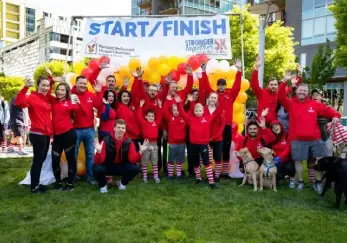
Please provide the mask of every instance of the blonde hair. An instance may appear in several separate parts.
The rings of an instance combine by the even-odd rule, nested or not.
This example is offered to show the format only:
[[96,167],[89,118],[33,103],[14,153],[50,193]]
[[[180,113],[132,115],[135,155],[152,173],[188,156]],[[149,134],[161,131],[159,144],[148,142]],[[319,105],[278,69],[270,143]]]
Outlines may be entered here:
[[194,110],[198,108],[199,108],[203,109],[203,105],[199,103],[197,103],[196,105],[195,103]]

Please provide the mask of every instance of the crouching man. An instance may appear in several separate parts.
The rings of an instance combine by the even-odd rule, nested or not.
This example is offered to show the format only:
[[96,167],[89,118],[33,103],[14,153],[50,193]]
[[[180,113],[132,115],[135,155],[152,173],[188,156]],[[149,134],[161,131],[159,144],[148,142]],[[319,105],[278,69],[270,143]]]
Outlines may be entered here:
[[118,119],[115,125],[115,133],[107,136],[99,143],[96,138],[95,144],[96,152],[93,170],[95,178],[99,185],[101,193],[108,193],[106,176],[113,175],[122,176],[122,179],[116,183],[120,190],[125,190],[128,183],[141,171],[137,164],[141,159],[142,153],[148,149],[148,141],[144,141],[144,143],[139,145],[139,151],[138,153],[132,140],[126,136],[126,124],[124,120]]

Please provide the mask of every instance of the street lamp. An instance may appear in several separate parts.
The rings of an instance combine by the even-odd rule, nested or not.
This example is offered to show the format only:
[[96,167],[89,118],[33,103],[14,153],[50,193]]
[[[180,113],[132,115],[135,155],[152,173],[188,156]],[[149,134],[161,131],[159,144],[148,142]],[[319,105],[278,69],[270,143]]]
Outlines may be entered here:
[[285,0],[260,0],[258,4],[254,4],[249,8],[249,12],[253,14],[263,15],[265,17],[259,19],[259,51],[258,49],[260,59],[262,64],[259,68],[258,72],[258,76],[259,82],[260,87],[263,87],[264,71],[264,65],[265,57],[264,59],[265,43],[265,29],[267,25],[269,20],[270,14],[271,13],[277,12],[279,10],[280,6],[284,6],[285,2]]

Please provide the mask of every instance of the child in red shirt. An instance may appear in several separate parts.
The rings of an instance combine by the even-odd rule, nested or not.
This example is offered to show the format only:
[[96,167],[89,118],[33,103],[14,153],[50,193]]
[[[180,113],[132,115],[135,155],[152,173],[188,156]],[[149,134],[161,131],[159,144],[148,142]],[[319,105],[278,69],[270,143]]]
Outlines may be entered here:
[[158,132],[158,128],[160,125],[162,119],[161,110],[162,106],[162,102],[158,99],[158,105],[159,109],[157,111],[157,115],[151,108],[145,112],[145,117],[143,117],[143,107],[145,103],[145,99],[140,101],[140,106],[137,111],[137,117],[139,121],[140,129],[142,132],[142,136],[144,140],[149,140],[149,145],[151,149],[146,151],[142,154],[141,165],[144,183],[148,182],[147,170],[148,164],[151,160],[152,164],[152,170],[154,177],[155,183],[160,183],[160,179],[158,173],[158,147],[157,142],[159,134]]

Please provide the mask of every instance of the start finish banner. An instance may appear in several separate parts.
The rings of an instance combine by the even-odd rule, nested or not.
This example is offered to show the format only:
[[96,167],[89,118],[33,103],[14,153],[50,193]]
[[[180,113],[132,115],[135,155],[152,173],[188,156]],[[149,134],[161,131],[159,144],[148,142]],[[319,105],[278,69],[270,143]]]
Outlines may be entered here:
[[181,56],[198,54],[202,53],[207,54],[210,58],[223,59],[231,59],[231,49],[229,19],[228,16],[220,15],[215,16],[193,17],[174,17],[152,18],[112,18],[104,20],[87,19],[84,34],[83,53],[85,57],[93,57],[108,56],[113,59],[139,57],[153,53],[163,55],[170,55]]

